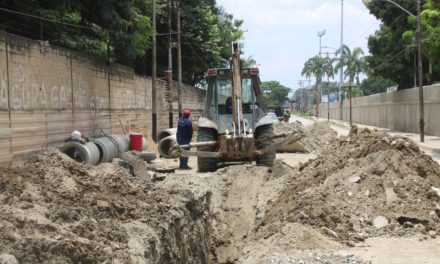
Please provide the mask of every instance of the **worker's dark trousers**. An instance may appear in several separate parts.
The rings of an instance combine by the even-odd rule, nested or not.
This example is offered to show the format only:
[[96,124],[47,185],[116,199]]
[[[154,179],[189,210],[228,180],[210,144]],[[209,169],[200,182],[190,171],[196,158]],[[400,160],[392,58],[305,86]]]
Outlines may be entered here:
[[[186,157],[181,157],[180,160],[180,168],[184,168],[188,167],[188,159],[190,158]],[[182,149],[186,150],[190,150],[190,147],[185,147]]]

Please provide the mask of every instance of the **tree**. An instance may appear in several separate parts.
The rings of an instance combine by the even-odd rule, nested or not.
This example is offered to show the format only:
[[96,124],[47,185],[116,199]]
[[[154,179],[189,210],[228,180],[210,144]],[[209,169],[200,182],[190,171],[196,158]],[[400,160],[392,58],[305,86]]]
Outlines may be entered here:
[[363,55],[364,53],[362,49],[358,47],[351,50],[345,45],[342,48],[342,54],[340,49],[336,52],[336,56],[342,57],[337,62],[334,69],[337,73],[341,67],[345,67],[344,76],[349,78],[349,85],[351,85],[356,77],[356,84],[359,85],[360,83],[359,77],[360,73],[365,72],[368,70],[367,64]]
[[[341,49],[343,50],[338,50],[335,55],[340,57],[335,67],[335,72],[337,72],[341,67],[345,67],[344,75],[349,78],[349,88],[350,110],[350,126],[352,122],[352,102],[353,92],[352,85],[355,78],[358,85],[360,84],[359,79],[359,74],[363,72],[367,71],[367,65],[363,56],[362,55],[364,54],[361,48],[355,48],[351,50],[345,45]],[[357,88],[355,94],[359,96],[362,95],[361,90]]]
[[323,58],[319,56],[315,56],[307,60],[305,63],[301,74],[307,77],[315,76],[316,80],[315,87],[315,114],[318,118],[319,114],[320,92],[320,87],[322,80],[323,76],[326,75],[330,78],[333,77],[333,67],[332,65],[333,61],[329,57]]
[[[380,29],[373,35],[369,37],[368,44],[371,55],[366,59],[372,69],[374,75],[383,77],[391,80],[398,84],[398,90],[405,89],[412,87],[414,82],[414,76],[413,72],[416,70],[415,63],[416,47],[415,34],[416,24],[414,19],[397,7],[385,1],[373,1],[368,7],[371,13],[377,17],[382,23]],[[439,0],[429,0],[424,3],[422,14],[422,24],[423,50],[427,49],[429,51],[440,50],[440,47],[435,40],[439,37],[438,30],[438,19],[436,13],[439,9]],[[431,74],[429,79],[425,77],[424,83],[430,83],[440,79],[440,67],[435,67],[436,64],[434,60]],[[402,0],[398,3],[404,8],[415,14],[417,2],[412,0]],[[429,69],[428,55],[422,58],[424,69]],[[432,48],[428,46],[432,44]]]
[[[34,39],[41,39],[57,45],[80,51],[99,58],[133,67],[139,74],[151,74],[151,39],[153,31],[150,19],[152,12],[152,0],[115,0],[97,1],[75,0],[0,0],[0,7],[32,15],[33,17],[21,15],[11,12],[0,11],[0,29],[15,34]],[[211,67],[220,67],[228,65],[231,54],[231,43],[240,39],[243,34],[242,27],[243,20],[234,20],[233,16],[225,12],[223,8],[218,6],[215,0],[181,0],[182,63],[186,66],[183,69],[183,81],[194,85],[202,80],[207,69]],[[168,67],[168,25],[166,1],[157,1],[157,67],[160,76]],[[175,34],[175,19],[173,19],[171,32],[174,42]],[[175,55],[173,65],[177,65]]]
[[251,67],[257,64],[256,60],[252,57],[254,56],[249,56],[248,58],[244,59],[242,59],[242,67]]
[[[434,7],[433,1],[429,1],[424,5],[424,9],[421,13],[422,42],[423,52],[428,61],[428,75],[427,82],[431,84],[434,80],[434,72],[436,72],[436,78],[440,77],[440,68],[436,62],[440,62],[440,10]],[[414,42],[417,32],[414,28],[413,30],[408,30],[404,32],[402,38],[406,42],[413,52],[416,52],[417,46]],[[410,16],[409,21],[415,29],[417,24],[416,18]]]
[[288,99],[288,94],[292,91],[290,90],[292,89],[282,85],[277,81],[269,81],[265,82],[261,82],[261,88],[263,95],[265,98],[267,104],[272,105],[276,105],[280,106],[284,104]]
[[376,76],[371,74],[368,77],[361,82],[360,88],[365,96],[366,96],[378,93],[386,92],[388,88],[396,85],[393,81],[384,78],[380,76]]

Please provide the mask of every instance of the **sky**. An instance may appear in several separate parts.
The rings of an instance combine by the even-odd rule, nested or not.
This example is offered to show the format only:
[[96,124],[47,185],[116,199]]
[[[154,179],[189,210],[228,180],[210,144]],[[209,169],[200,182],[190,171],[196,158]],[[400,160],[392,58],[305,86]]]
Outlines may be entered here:
[[[333,53],[340,45],[341,19],[341,0],[217,0],[218,5],[223,6],[227,12],[233,14],[235,18],[245,20],[242,27],[245,31],[244,42],[244,57],[252,56],[256,60],[260,70],[260,77],[262,81],[275,80],[286,86],[295,90],[299,88],[298,81],[307,79],[301,73],[305,60],[319,54],[319,42],[318,31],[326,30],[326,34],[322,38],[322,47],[330,47],[322,49],[323,55],[327,56],[326,52]],[[351,48],[360,47],[368,55],[367,38],[379,28],[379,22],[369,12],[361,0],[344,0],[344,44]],[[335,76],[336,80],[340,77]]]

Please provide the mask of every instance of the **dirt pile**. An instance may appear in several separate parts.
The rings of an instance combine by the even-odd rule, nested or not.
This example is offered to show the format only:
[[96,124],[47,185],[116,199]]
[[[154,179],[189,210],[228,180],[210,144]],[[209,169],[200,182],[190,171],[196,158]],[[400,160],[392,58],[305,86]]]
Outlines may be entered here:
[[13,255],[21,263],[207,263],[209,254],[209,226],[207,218],[210,197],[204,196],[195,198],[193,193],[180,189],[164,189],[156,187],[148,180],[135,177],[122,160],[93,167],[82,165],[56,151],[43,154],[31,164],[16,168],[0,168],[0,253]]
[[266,215],[263,225],[272,225],[276,233],[288,222],[305,224],[316,228],[333,239],[350,243],[363,240],[374,235],[383,235],[400,236],[412,234],[433,235],[440,230],[440,193],[436,191],[440,186],[440,167],[432,158],[421,152],[415,143],[404,138],[394,137],[368,129],[360,130],[353,128],[348,137],[340,137],[333,143],[331,148],[324,148],[317,158],[302,165],[289,179],[285,188],[277,201],[273,202]]
[[319,152],[324,148],[329,147],[336,138],[338,134],[326,123],[321,123],[317,122],[310,126],[305,127],[299,122],[288,123],[280,122],[275,125],[274,130],[276,134],[287,133],[291,133],[294,131],[303,135],[303,138],[298,143],[302,144],[307,152]]

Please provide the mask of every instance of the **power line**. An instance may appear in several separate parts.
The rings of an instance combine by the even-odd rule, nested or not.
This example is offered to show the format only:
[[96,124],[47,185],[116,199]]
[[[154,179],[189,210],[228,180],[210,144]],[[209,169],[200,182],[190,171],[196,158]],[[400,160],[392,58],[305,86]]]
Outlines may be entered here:
[[365,15],[365,13],[363,13],[362,16],[358,16],[355,22],[355,23],[352,24],[348,30],[344,35],[344,39],[346,39],[346,38],[351,32],[355,27],[362,17],[363,18]]
[[[362,41],[362,40],[366,35],[370,29],[374,26],[374,24],[373,22],[370,26],[359,35],[358,34],[356,38],[350,38],[353,39],[358,39],[355,43],[355,45]],[[400,22],[404,19],[408,17],[408,15],[406,14],[402,14],[395,18],[391,24],[385,26],[390,27],[391,27],[396,24]],[[410,10],[413,11],[415,10]]]
[[389,62],[393,60],[402,54],[408,49],[410,48],[409,46],[399,52],[395,55],[389,59],[377,66],[371,69],[371,70],[375,70],[381,67]]
[[[0,7],[0,10],[6,12],[20,15],[36,19],[41,20],[42,20],[54,23],[81,28],[86,29],[90,29],[94,30],[95,29],[91,27],[74,24],[61,21],[50,19],[38,16],[25,13],[12,10]],[[104,30],[108,31],[109,30],[103,29]]]

